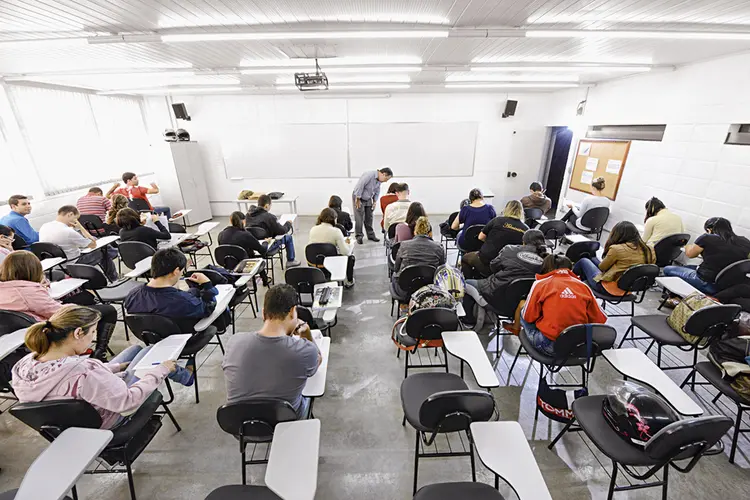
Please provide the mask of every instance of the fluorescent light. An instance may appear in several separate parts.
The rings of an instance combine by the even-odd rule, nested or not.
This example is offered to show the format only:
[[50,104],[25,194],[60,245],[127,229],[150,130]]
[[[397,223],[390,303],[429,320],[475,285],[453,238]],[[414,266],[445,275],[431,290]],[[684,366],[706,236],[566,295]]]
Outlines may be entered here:
[[448,30],[397,30],[375,31],[353,31],[345,31],[273,32],[235,32],[213,33],[167,34],[161,35],[162,42],[228,41],[233,40],[289,40],[312,39],[371,39],[394,38],[444,38],[449,36]]
[[526,37],[539,38],[619,38],[642,39],[685,39],[708,40],[750,40],[750,32],[745,32],[673,31],[648,31],[626,30],[526,30]]
[[160,95],[165,94],[184,94],[205,93],[234,92],[243,90],[243,87],[237,86],[224,86],[222,87],[196,87],[192,88],[188,87],[180,88],[152,88],[130,89],[123,89],[100,92],[97,93],[100,95],[127,94],[156,94]]
[[[409,75],[395,74],[388,74],[379,76],[375,75],[371,76],[336,76],[332,78],[329,78],[329,83],[336,85],[336,84],[357,83],[410,83],[411,79]],[[280,85],[292,85],[294,82],[293,78],[285,76],[277,77],[275,84]]]
[[537,72],[626,72],[630,73],[635,72],[646,72],[651,70],[651,66],[591,66],[584,65],[580,66],[494,66],[472,66],[469,71],[484,72],[516,72],[520,71]]
[[25,46],[37,48],[46,47],[80,47],[88,44],[88,40],[86,36],[81,37],[55,38],[26,39],[20,40],[0,40],[0,47],[7,48],[15,46]]
[[[338,90],[403,90],[408,89],[412,86],[408,84],[365,84],[363,85],[329,85],[329,90],[337,91]],[[284,91],[291,90],[298,90],[295,85],[277,85],[275,89]]]
[[[420,72],[421,66],[394,66],[380,67],[375,66],[371,67],[343,67],[321,68],[326,74],[347,73],[369,73]],[[298,72],[314,72],[315,68],[312,66],[310,67],[289,67],[267,68],[249,68],[241,69],[240,73],[244,75],[258,75],[281,74],[292,74]]]
[[579,79],[577,75],[551,75],[547,76],[529,75],[512,75],[489,73],[482,74],[457,74],[445,76],[445,82],[536,82],[577,82]]
[[[422,64],[422,58],[414,56],[397,56],[393,57],[342,57],[318,58],[318,62],[322,67],[329,68],[335,66],[372,65],[418,65]],[[315,58],[288,58],[290,59],[272,60],[242,60],[241,66],[246,67],[302,67],[309,65],[314,67],[315,63]]]
[[463,83],[445,84],[445,88],[462,89],[483,89],[506,88],[574,88],[579,86],[578,84],[570,83],[543,83]]

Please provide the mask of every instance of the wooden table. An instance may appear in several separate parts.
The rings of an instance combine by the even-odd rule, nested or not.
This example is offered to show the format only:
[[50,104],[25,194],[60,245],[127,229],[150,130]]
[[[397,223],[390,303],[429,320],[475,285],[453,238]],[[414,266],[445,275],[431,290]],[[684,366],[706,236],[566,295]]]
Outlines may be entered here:
[[207,329],[227,308],[236,291],[233,284],[221,284],[216,286],[219,292],[216,298],[216,305],[214,310],[211,315],[199,321],[194,328],[196,332],[201,332]]
[[324,258],[323,266],[330,272],[332,281],[346,281],[346,276],[347,266],[349,258],[348,256],[338,255],[340,256],[328,256]]
[[23,328],[12,333],[0,336],[0,360],[4,359],[4,358],[24,344],[25,340],[25,336],[27,329]]
[[54,282],[51,283],[49,289],[50,296],[54,299],[59,299],[77,289],[87,282],[89,281],[87,279],[70,278]]
[[320,421],[316,419],[309,419],[290,422],[279,423],[274,430],[265,477],[265,482],[268,488],[281,498],[285,500],[314,500],[317,484],[320,431]]
[[474,331],[467,331],[442,332],[441,334],[446,350],[461,360],[461,376],[463,379],[463,365],[465,361],[468,364],[474,374],[477,384],[481,387],[488,389],[494,387],[499,387],[499,381],[495,372],[477,335]]

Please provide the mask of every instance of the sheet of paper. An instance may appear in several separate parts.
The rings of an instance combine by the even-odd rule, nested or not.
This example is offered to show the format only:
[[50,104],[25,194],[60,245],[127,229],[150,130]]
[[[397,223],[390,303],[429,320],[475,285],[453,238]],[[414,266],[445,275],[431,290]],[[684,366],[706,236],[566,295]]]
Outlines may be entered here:
[[597,158],[588,158],[586,162],[586,164],[585,169],[593,172],[597,170],[599,159]]
[[591,184],[593,180],[593,172],[588,170],[584,170],[582,173],[581,178],[581,183],[586,184]]
[[579,155],[584,156],[589,156],[590,154],[591,147],[591,143],[581,143],[580,146],[579,151]]
[[618,175],[622,164],[623,163],[619,160],[608,160],[608,162],[606,168],[606,173]]

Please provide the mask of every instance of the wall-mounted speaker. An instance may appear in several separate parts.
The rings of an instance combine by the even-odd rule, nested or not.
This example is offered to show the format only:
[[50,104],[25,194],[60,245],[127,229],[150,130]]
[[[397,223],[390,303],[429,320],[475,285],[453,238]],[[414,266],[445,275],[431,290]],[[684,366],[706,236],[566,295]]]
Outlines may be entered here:
[[502,115],[503,118],[508,118],[506,117],[514,116],[516,111],[518,101],[514,100],[507,100],[506,103],[504,111]]
[[181,120],[190,121],[191,117],[189,116],[184,103],[173,103],[172,106],[176,118]]

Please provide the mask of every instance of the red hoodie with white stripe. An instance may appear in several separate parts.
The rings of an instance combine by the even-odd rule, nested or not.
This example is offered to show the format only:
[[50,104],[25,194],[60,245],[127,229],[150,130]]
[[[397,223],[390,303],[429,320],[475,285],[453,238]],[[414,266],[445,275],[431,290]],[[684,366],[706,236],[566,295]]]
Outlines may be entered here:
[[538,330],[547,338],[554,341],[565,328],[576,324],[597,323],[605,323],[607,318],[587,284],[583,283],[570,269],[558,269],[543,275],[536,275],[536,280],[532,287],[523,310],[523,317],[526,322],[535,323]]

